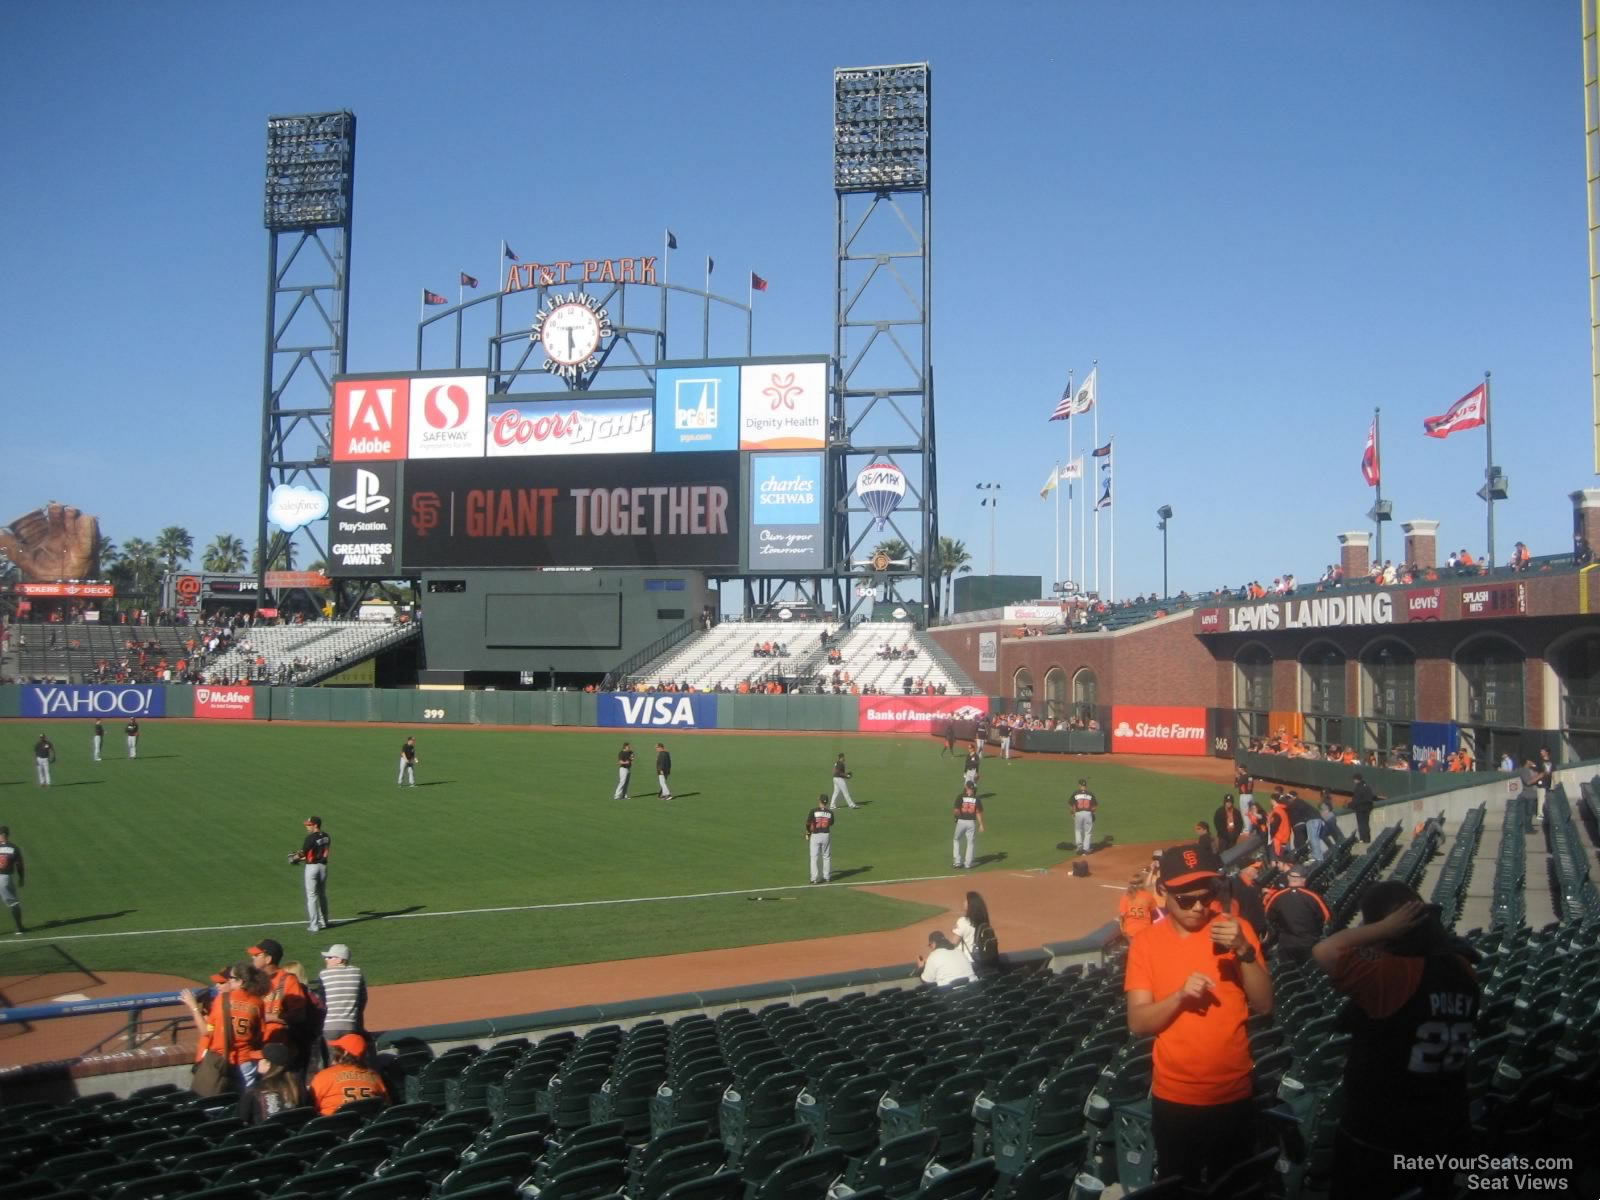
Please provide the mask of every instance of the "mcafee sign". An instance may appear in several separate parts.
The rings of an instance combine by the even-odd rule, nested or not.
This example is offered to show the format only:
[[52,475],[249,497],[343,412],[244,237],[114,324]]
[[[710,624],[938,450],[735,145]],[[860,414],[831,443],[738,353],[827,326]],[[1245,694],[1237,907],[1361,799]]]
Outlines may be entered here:
[[874,695],[859,697],[859,730],[866,731],[927,733],[952,720],[963,722],[974,721],[988,712],[988,696],[979,696]]
[[1111,728],[1111,748],[1113,753],[1133,753],[1201,756],[1207,753],[1206,710],[1202,707],[1158,707],[1117,705],[1112,707]]
[[254,693],[251,688],[238,686],[220,687],[199,686],[194,691],[194,714],[197,719],[252,719],[254,715]]

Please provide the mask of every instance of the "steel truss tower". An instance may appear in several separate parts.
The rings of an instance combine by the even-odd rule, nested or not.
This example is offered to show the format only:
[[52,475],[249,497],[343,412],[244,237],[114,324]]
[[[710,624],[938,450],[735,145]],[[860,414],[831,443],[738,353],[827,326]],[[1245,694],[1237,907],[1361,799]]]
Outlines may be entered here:
[[349,275],[356,117],[348,111],[268,118],[264,218],[268,234],[267,285],[258,538],[258,594],[266,604],[265,574],[270,567],[308,566],[308,560],[296,557],[297,545],[306,543],[321,560],[329,558],[311,525],[268,540],[268,504],[276,485],[301,485],[327,496],[327,467],[330,461],[333,377],[346,371],[349,304]]
[[[834,71],[834,185],[836,196],[836,248],[833,425],[830,435],[831,496],[836,497],[832,530],[836,603],[841,613],[872,606],[871,593],[852,584],[886,585],[891,598],[900,586],[919,580],[924,623],[938,615],[940,582],[934,396],[931,362],[931,83],[929,65],[925,63],[840,69]],[[905,475],[906,496],[880,532],[853,491],[858,471],[876,460],[897,465]],[[910,559],[876,563],[863,577],[862,566],[878,543],[896,537],[910,549]]]

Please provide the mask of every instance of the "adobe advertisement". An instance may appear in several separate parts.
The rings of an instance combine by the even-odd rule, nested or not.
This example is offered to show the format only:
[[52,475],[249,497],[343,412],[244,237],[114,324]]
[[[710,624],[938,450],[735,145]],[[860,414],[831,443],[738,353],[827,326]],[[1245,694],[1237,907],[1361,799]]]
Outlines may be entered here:
[[650,396],[606,398],[587,398],[577,401],[541,401],[533,397],[519,397],[513,407],[492,411],[488,419],[487,456],[492,457],[648,453],[654,448],[654,404]]
[[196,686],[194,693],[194,717],[201,719],[247,720],[254,717],[254,690],[247,686]]
[[826,444],[827,385],[826,364],[820,362],[746,365],[740,368],[740,415],[739,448],[745,450],[777,450],[822,449]]
[[407,432],[409,412],[410,380],[405,378],[364,380],[339,380],[333,385],[332,462],[404,460],[408,450]]
[[737,568],[740,527],[739,454],[730,453],[598,455],[530,459],[420,460],[406,465],[402,514],[404,568],[640,566]]
[[731,366],[664,367],[657,369],[655,400],[655,448],[657,452],[687,452],[737,449],[740,402],[740,368]]
[[329,567],[334,575],[387,577],[394,574],[398,559],[398,464],[373,462],[364,465],[333,464],[328,481],[333,502],[329,517]]
[[824,456],[818,453],[793,454],[754,454],[750,455],[746,570],[792,572],[824,569],[826,545],[823,516]]
[[1131,753],[1204,756],[1207,751],[1207,715],[1204,707],[1169,707],[1114,705],[1111,711],[1111,749],[1113,753]]
[[949,721],[972,722],[989,711],[988,696],[963,696],[887,695],[859,696],[859,729],[864,732],[905,732],[925,734],[939,730]]

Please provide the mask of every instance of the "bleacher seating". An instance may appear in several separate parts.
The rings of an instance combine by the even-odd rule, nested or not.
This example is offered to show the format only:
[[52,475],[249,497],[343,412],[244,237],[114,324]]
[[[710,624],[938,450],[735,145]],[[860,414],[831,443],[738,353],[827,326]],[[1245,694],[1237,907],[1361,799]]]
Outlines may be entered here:
[[[648,687],[664,681],[689,685],[698,690],[733,689],[743,680],[758,681],[792,674],[818,645],[822,632],[832,633],[836,626],[822,622],[767,621],[763,622],[725,622],[680,643],[665,654],[631,673],[622,687],[642,684]],[[765,657],[754,654],[754,646],[771,642],[784,644],[788,650],[788,657]]]

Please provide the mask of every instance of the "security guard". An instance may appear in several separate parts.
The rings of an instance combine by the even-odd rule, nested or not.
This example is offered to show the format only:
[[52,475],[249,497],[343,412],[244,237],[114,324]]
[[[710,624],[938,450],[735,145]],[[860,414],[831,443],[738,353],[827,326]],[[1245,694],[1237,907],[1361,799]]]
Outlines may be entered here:
[[819,793],[816,804],[808,814],[805,826],[806,836],[809,844],[810,884],[831,882],[831,825],[833,818],[833,811],[828,797]]
[[1090,854],[1093,849],[1093,828],[1098,805],[1095,795],[1088,789],[1086,780],[1080,779],[1076,790],[1072,797],[1072,804],[1074,815],[1074,830],[1076,847],[1080,854]]
[[306,834],[301,850],[289,857],[290,864],[304,864],[304,886],[308,919],[308,932],[316,932],[327,927],[329,923],[326,880],[331,838],[322,828],[320,816],[310,816],[305,821]]

